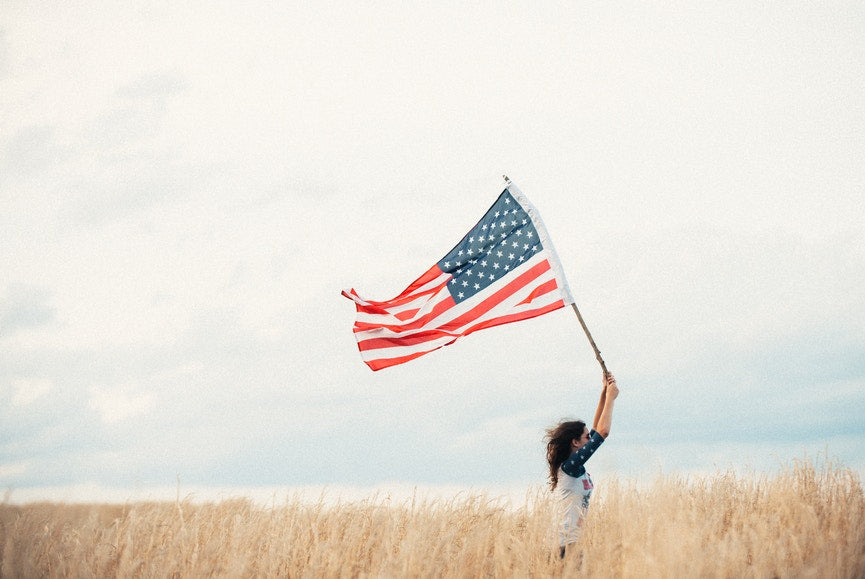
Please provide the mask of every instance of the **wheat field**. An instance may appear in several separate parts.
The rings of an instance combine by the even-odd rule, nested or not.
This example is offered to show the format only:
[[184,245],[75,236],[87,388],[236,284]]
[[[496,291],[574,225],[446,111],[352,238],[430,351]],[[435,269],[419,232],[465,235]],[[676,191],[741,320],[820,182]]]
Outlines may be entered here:
[[22,505],[0,504],[0,577],[574,577],[865,577],[865,497],[859,475],[842,466],[802,460],[774,476],[717,473],[698,477],[659,475],[653,481],[611,480],[597,487],[580,546],[561,560],[555,545],[554,504],[548,491],[528,491],[524,501],[460,494],[449,499],[412,499],[399,502],[380,496],[343,504],[287,498],[284,503],[262,506],[245,499],[196,504],[189,500],[118,505],[37,503]]

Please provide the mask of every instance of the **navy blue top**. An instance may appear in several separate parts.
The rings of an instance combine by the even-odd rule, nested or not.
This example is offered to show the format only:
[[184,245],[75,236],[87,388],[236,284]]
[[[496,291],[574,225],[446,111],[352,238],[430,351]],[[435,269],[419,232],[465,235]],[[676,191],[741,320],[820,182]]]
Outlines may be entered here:
[[590,433],[588,442],[582,448],[571,454],[569,458],[561,465],[561,469],[568,475],[576,479],[586,473],[584,465],[591,457],[596,449],[603,443],[604,439],[599,433],[592,429]]

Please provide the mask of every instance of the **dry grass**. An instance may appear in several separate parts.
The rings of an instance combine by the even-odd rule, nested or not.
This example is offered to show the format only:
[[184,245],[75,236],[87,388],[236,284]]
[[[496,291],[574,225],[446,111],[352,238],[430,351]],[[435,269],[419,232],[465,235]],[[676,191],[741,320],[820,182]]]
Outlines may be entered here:
[[[573,577],[580,563],[577,554],[559,561],[554,546],[553,504],[547,492],[540,492],[519,505],[478,496],[459,496],[450,500],[417,500],[396,504],[380,497],[354,503],[331,505],[290,500],[280,506],[262,507],[244,499],[209,504],[194,504],[189,501],[119,505],[74,505],[60,504],[0,505],[0,577],[253,577],[487,577]],[[820,467],[803,460],[774,478],[721,474],[697,478],[660,477],[650,485],[639,486],[633,481],[610,481],[597,489],[583,542],[582,574],[598,577],[865,577],[865,498],[859,477],[849,470],[832,464]]]

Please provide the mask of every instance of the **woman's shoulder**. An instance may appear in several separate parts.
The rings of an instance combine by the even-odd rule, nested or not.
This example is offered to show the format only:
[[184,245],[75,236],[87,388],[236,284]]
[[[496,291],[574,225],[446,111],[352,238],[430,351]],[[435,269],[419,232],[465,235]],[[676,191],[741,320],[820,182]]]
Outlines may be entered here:
[[563,463],[560,469],[566,476],[572,479],[577,479],[583,476],[586,472],[585,467],[582,462],[576,461],[567,461]]

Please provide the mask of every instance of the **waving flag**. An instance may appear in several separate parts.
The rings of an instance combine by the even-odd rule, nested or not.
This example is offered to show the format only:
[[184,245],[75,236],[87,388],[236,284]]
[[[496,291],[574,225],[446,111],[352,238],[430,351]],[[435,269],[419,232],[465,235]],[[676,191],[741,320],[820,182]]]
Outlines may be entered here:
[[354,289],[342,291],[343,295],[355,302],[357,313],[354,332],[362,358],[373,371],[409,361],[449,344],[474,331],[502,324],[528,319],[563,307],[574,302],[551,241],[536,209],[513,183],[509,182],[496,201],[483,217],[452,250],[395,298],[385,301],[365,300]]

